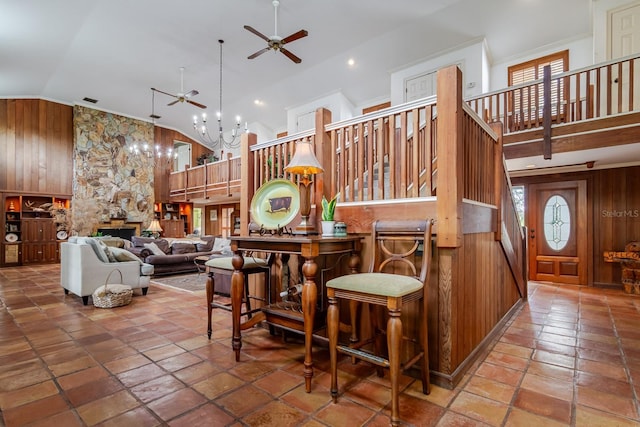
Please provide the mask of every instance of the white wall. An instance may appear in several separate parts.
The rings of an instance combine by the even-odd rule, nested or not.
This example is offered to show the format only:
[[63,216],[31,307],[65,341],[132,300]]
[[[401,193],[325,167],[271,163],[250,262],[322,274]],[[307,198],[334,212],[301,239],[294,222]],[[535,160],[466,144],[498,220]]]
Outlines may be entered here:
[[352,103],[346,97],[343,93],[339,90],[328,95],[298,106],[287,108],[287,112],[288,134],[290,135],[308,129],[297,129],[297,118],[315,111],[319,108],[326,108],[332,112],[332,121],[334,122],[351,118],[355,115],[359,114]]
[[[398,105],[404,103],[404,84],[406,80],[424,74],[430,73],[447,66],[454,64],[459,63],[463,74],[463,80],[464,96],[468,97],[481,94],[483,90],[483,64],[486,60],[486,53],[484,41],[480,41],[459,49],[445,53],[437,57],[431,58],[411,66],[393,72],[390,77],[391,91],[391,105]],[[471,83],[474,87],[469,87]]]

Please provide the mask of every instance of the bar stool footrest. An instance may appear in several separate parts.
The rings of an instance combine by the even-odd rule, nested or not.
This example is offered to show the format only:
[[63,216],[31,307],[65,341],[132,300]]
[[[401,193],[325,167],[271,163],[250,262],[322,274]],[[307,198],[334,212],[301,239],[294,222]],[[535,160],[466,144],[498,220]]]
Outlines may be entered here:
[[364,350],[353,348],[347,346],[341,345],[337,345],[337,351],[341,353],[367,361],[375,365],[380,366],[385,368],[389,368],[389,361],[382,357],[376,355]]

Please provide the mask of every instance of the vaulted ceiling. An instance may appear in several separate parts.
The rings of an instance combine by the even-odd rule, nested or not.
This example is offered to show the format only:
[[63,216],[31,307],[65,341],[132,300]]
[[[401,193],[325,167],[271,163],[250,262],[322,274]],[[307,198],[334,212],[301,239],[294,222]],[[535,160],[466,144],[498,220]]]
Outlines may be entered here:
[[[223,123],[228,129],[236,113],[249,123],[260,123],[275,132],[286,130],[286,110],[339,90],[356,106],[365,106],[388,100],[390,95],[390,73],[485,37],[494,63],[504,62],[527,52],[558,41],[587,36],[591,33],[591,0],[366,0],[280,0],[277,35],[284,37],[301,29],[307,30],[309,35],[288,45],[288,49],[303,60],[297,65],[279,52],[268,52],[250,61],[247,56],[265,47],[266,42],[242,28],[247,24],[269,37],[274,35],[274,11],[271,0],[26,0],[22,1],[0,0],[0,98],[38,97],[70,104],[85,104],[84,97],[98,99],[97,108],[148,120],[152,110],[161,117],[156,123],[191,134],[192,116],[203,111],[186,103],[167,106],[173,99],[158,93],[152,106],[151,86],[172,93],[180,92],[180,67],[184,67],[184,90],[196,89],[200,93],[193,100],[208,106],[208,115],[216,114],[219,101],[219,39],[224,39]],[[346,64],[350,58],[356,62],[351,67]]]

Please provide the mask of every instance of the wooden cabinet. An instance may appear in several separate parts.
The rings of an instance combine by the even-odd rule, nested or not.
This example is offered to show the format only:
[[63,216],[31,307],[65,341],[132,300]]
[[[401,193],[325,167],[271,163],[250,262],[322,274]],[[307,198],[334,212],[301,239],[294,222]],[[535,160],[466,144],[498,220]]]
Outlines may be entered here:
[[192,228],[191,226],[193,206],[191,203],[163,203],[159,202],[154,204],[154,218],[160,220],[161,227],[163,228],[162,237],[183,237],[190,233]]
[[181,219],[171,219],[169,220],[161,220],[160,223],[163,230],[161,235],[164,237],[174,237],[176,238],[185,237],[184,229],[185,225],[184,221]]
[[22,220],[22,241],[23,245],[22,252],[22,260],[23,264],[34,263],[46,263],[58,261],[58,243],[56,240],[56,225],[52,218],[30,218]]
[[58,238],[65,239],[67,235],[67,228],[68,224],[66,215],[70,205],[68,197],[7,193],[0,193],[4,207],[0,226],[4,227],[5,232],[0,253],[0,267],[11,266],[33,263],[51,263],[59,261],[59,243]]

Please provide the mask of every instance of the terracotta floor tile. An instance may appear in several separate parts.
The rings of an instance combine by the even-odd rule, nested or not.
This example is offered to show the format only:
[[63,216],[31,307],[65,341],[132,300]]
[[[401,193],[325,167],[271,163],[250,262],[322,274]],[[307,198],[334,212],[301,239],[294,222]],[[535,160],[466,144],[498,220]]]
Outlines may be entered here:
[[186,388],[167,394],[162,397],[151,402],[147,405],[149,409],[156,413],[162,420],[167,421],[180,415],[188,412],[206,402],[206,399],[200,394],[195,391],[188,388]]
[[577,404],[576,407],[576,419],[575,426],[605,426],[628,427],[638,427],[638,420],[629,419],[627,418],[581,405]]
[[88,403],[77,408],[78,414],[87,425],[94,425],[124,413],[141,405],[132,394],[125,390],[122,391]]
[[274,427],[299,426],[307,416],[302,412],[281,402],[274,402],[269,403],[251,414],[243,418],[243,422],[252,427]]
[[546,394],[522,388],[518,392],[514,402],[514,406],[521,409],[562,423],[569,424],[571,420],[571,402],[555,398]]
[[522,427],[527,427],[531,426],[540,427],[562,427],[567,425],[566,423],[562,423],[542,416],[525,411],[520,409],[514,408],[509,414],[505,423],[505,426]]
[[150,410],[142,407],[139,407],[109,419],[96,425],[99,427],[125,427],[129,426],[142,427],[150,427],[161,426],[166,425],[156,417],[154,415]]
[[[341,357],[338,371],[340,392],[337,404],[333,403],[328,389],[330,381],[328,352],[325,346],[314,345],[314,375],[311,393],[305,391],[302,362],[305,350],[300,336],[290,336],[285,342],[262,327],[243,331],[243,350],[238,363],[231,348],[230,312],[214,311],[214,337],[209,341],[203,328],[206,323],[204,292],[190,294],[154,285],[146,298],[137,293],[132,304],[111,311],[83,305],[78,297],[65,297],[58,282],[59,264],[0,269],[0,301],[9,309],[0,313],[0,426],[65,426],[86,425],[113,426],[195,426],[203,425],[248,426],[290,425],[314,427],[340,425],[388,426],[390,395],[388,373],[378,379],[372,366],[364,363],[352,365],[347,357]],[[506,324],[487,356],[474,362],[453,391],[432,384],[430,396],[422,394],[421,382],[410,376],[401,376],[400,415],[407,426],[474,426],[639,425],[637,410],[640,391],[640,299],[617,291],[529,282],[529,299]]]
[[234,418],[212,403],[208,403],[172,420],[168,424],[172,427],[195,427],[204,424],[210,427],[221,427],[230,425]]
[[295,407],[307,413],[312,413],[316,411],[320,408],[327,405],[332,400],[329,389],[321,386],[315,385],[310,393],[307,393],[304,385],[302,385],[287,393],[281,397],[282,400],[290,405]]
[[568,356],[567,355],[554,353],[542,350],[536,350],[533,355],[532,359],[535,361],[554,365],[571,369],[575,368],[576,361],[574,357]]
[[213,400],[226,393],[243,386],[245,382],[238,378],[226,372],[221,372],[223,373],[216,374],[200,382],[193,384],[193,388],[205,396],[209,399]]
[[544,377],[527,373],[526,373],[522,382],[521,387],[542,394],[569,402],[573,401],[573,386],[572,382],[564,381],[558,381],[554,378]]
[[576,390],[577,396],[576,401],[579,404],[600,410],[600,411],[607,412],[625,417],[634,419],[638,418],[638,414],[632,398],[629,395],[621,396],[605,393],[597,388],[586,387],[577,385]]
[[576,368],[579,370],[596,374],[616,380],[626,382],[627,380],[627,375],[623,367],[614,365],[607,363],[582,359],[578,359]]
[[181,389],[185,387],[184,384],[171,375],[165,375],[140,384],[132,388],[131,391],[138,399],[145,403],[147,403],[163,396],[167,394]]
[[255,411],[266,404],[271,401],[271,399],[268,394],[252,385],[246,385],[223,396],[216,400],[217,404],[228,412],[237,417],[243,417],[246,415]]
[[493,426],[499,426],[503,421],[507,413],[509,406],[505,404],[487,398],[463,391],[462,391],[450,406],[450,409],[466,416]]
[[535,360],[532,361],[527,370],[527,373],[545,377],[556,378],[554,379],[565,381],[572,381],[575,373],[576,372],[572,369],[548,363],[540,362]]
[[127,387],[132,387],[139,384],[149,380],[160,376],[165,374],[164,370],[154,364],[148,364],[140,367],[129,370],[121,373],[117,375],[118,379]]
[[46,381],[38,384],[28,386],[23,388],[2,393],[0,393],[0,408],[3,412],[10,408],[13,408],[48,397],[58,394],[57,386],[51,381]]
[[104,397],[117,392],[123,389],[122,384],[113,377],[103,377],[90,382],[82,384],[77,387],[66,390],[65,394],[71,403],[76,407]]
[[7,426],[17,426],[26,425],[35,421],[44,419],[66,411],[70,408],[67,402],[59,395],[54,395],[41,399],[16,407],[3,410],[4,419]]
[[273,396],[277,397],[292,390],[296,387],[304,383],[304,378],[299,375],[293,375],[284,371],[277,370],[254,382],[255,385]]
[[[437,423],[435,427],[486,427],[490,425],[454,412],[448,411],[443,415]],[[533,423],[528,425],[534,425]]]
[[362,425],[366,422],[374,417],[375,412],[370,409],[361,406],[347,399],[342,398],[338,398],[337,403],[332,403],[318,412],[315,417],[330,426],[339,427],[351,427],[357,425]]

